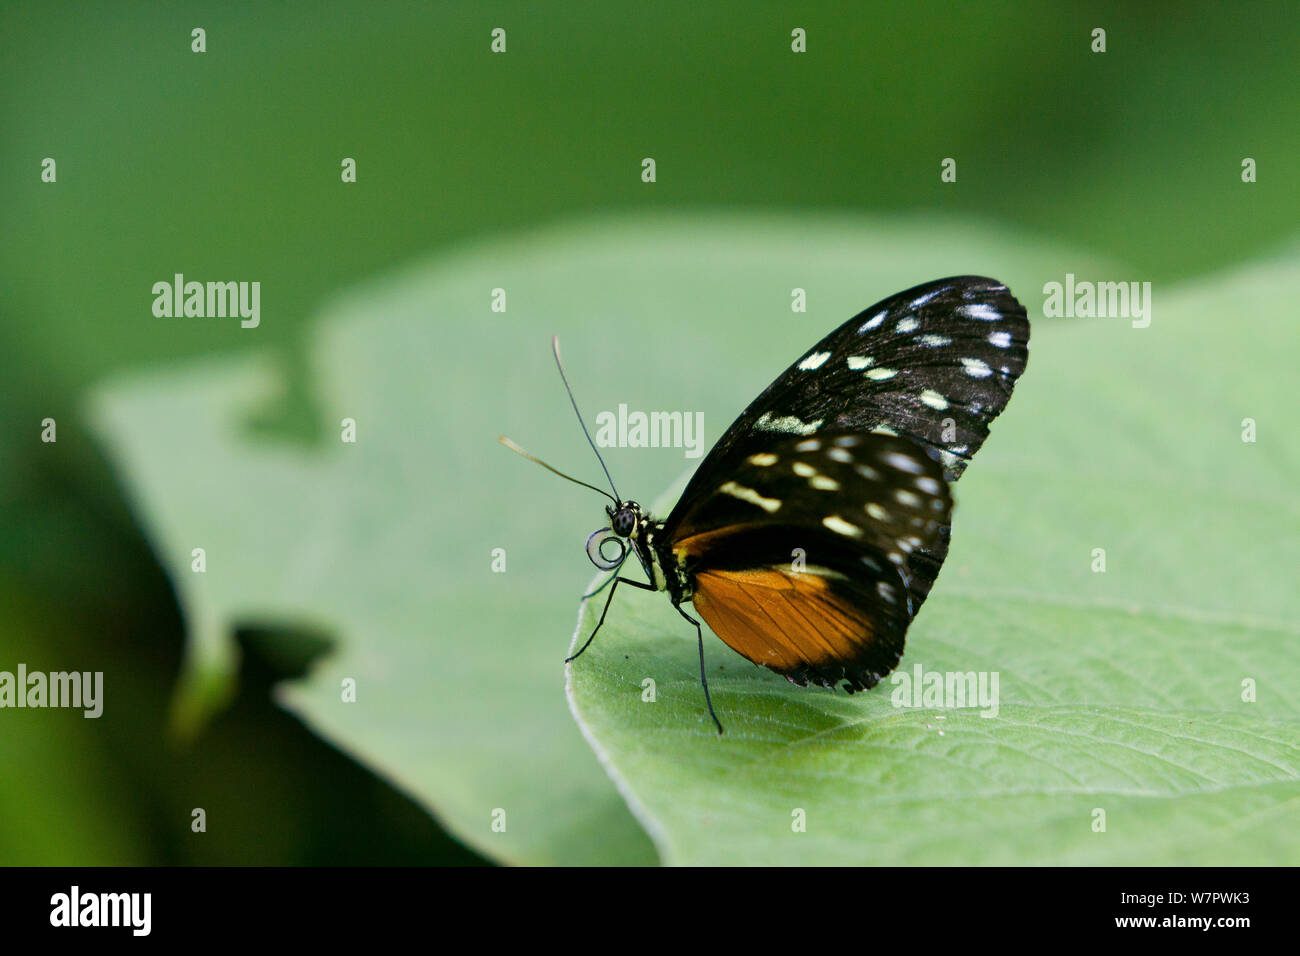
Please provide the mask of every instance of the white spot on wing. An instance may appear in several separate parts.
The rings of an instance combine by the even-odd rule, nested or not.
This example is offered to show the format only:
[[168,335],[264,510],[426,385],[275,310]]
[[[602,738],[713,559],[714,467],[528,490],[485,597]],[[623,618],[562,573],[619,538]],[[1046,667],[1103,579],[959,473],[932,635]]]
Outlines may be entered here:
[[1006,331],[994,331],[989,334],[988,339],[989,343],[999,348],[1008,348],[1011,344],[1011,334]]
[[840,483],[831,477],[822,474],[807,462],[795,462],[792,467],[797,476],[806,477],[812,487],[821,492],[840,492]]
[[931,347],[942,347],[951,344],[952,340],[950,337],[937,334],[927,334],[918,337],[917,341],[924,345]]
[[993,371],[990,366],[981,359],[970,357],[962,357],[961,362],[967,375],[973,378],[983,378],[992,375]]
[[767,498],[752,489],[740,485],[733,481],[729,481],[718,488],[719,492],[726,494],[755,505],[770,513],[776,512],[781,506],[781,501],[777,499]]
[[798,368],[802,370],[814,370],[822,366],[832,353],[826,350],[825,352],[815,352],[810,354],[799,363]]
[[938,410],[946,410],[949,406],[948,401],[939,393],[931,389],[926,389],[921,393],[920,400],[929,407]]
[[1002,314],[987,303],[973,303],[958,307],[959,311],[964,315],[969,318],[987,321],[997,321],[1003,318]]
[[863,535],[862,529],[855,525],[836,516],[830,516],[823,519],[823,524],[829,529],[845,536],[857,538]]
[[805,435],[813,433],[822,423],[822,419],[807,423],[795,416],[773,416],[770,412],[766,412],[754,423],[754,428],[760,430]]
[[869,516],[878,521],[884,521],[888,520],[888,513],[878,504],[871,502],[864,507]]
[[765,467],[775,464],[778,460],[778,456],[772,453],[758,453],[748,457],[747,462],[753,465]]
[[923,473],[923,467],[919,461],[905,454],[897,452],[890,452],[883,456],[883,460],[888,464],[899,470],[918,475]]
[[897,603],[897,599],[895,595],[895,589],[887,582],[882,581],[877,583],[877,590],[882,599],[891,604]]
[[848,356],[846,361],[849,369],[853,371],[861,370],[871,365],[874,360],[869,356]]
[[913,310],[918,309],[929,302],[945,290],[941,287],[917,297],[909,305],[909,309]]
[[855,470],[862,476],[868,480],[878,482],[881,476],[877,471],[869,466],[860,464],[855,466]]
[[910,316],[902,319],[896,324],[896,332],[900,334],[906,334],[915,331],[920,325],[919,320]]
[[826,454],[828,458],[843,463],[849,463],[853,461],[851,453],[843,448],[836,447],[829,449]]
[[929,476],[921,476],[916,479],[915,486],[922,491],[932,495],[938,495],[940,491],[940,487],[937,481],[933,478]]
[[887,310],[882,310],[862,324],[857,331],[861,333],[877,328],[884,320],[887,314]]
[[921,503],[921,499],[912,492],[904,489],[900,489],[895,491],[895,496],[899,503],[912,508],[918,507]]
[[872,428],[871,431],[874,434],[881,434],[896,437],[898,436],[898,432],[888,426],[883,425],[879,425]]
[[882,367],[871,369],[866,372],[866,378],[876,381],[882,381],[892,378],[897,374],[897,370]]
[[[795,444],[795,450],[802,452],[809,452],[819,450],[821,446],[820,440],[816,439],[811,439]],[[821,424],[819,419],[817,424]]]

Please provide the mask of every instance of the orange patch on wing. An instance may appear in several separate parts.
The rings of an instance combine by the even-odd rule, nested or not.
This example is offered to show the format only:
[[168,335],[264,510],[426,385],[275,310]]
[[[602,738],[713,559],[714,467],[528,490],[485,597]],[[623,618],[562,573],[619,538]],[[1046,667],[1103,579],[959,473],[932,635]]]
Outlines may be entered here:
[[794,670],[803,664],[847,663],[857,658],[873,638],[872,623],[862,610],[837,597],[822,577],[770,567],[739,571],[707,571],[697,574],[692,602],[719,638],[747,659],[780,671]]

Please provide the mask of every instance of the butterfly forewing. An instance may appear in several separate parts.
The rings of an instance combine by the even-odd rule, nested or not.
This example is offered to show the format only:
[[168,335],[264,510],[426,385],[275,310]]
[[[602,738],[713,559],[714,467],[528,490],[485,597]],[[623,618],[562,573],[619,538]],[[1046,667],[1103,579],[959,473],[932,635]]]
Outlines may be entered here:
[[[823,431],[892,432],[922,444],[943,465],[949,482],[957,478],[988,435],[988,424],[1002,411],[1027,361],[1029,326],[1024,309],[1001,282],[983,277],[967,276],[939,280],[899,293],[861,312],[817,343],[775,380],[734,422],[699,468],[693,482],[711,483],[714,470],[725,470],[737,460],[764,448],[776,437],[797,434],[807,437]],[[689,485],[684,498],[696,490]]]

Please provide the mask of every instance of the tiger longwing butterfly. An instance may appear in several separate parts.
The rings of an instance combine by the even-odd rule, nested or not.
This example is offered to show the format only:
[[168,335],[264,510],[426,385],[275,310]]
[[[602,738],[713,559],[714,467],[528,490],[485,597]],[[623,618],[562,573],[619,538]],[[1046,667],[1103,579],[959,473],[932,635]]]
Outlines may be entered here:
[[[701,624],[682,608],[689,601],[725,644],[752,662],[768,667],[798,685],[843,686],[849,693],[871,688],[900,661],[907,629],[924,601],[948,552],[952,506],[950,487],[987,437],[989,423],[1002,411],[1027,363],[1029,326],[1025,310],[1004,285],[990,278],[964,276],[933,281],[894,295],[855,316],[812,347],[752,402],[705,457],[667,519],[658,522],[635,501],[622,499],[601,459],[613,495],[556,471],[503,437],[502,443],[560,475],[610,497],[607,524],[588,537],[587,552],[595,566],[613,572],[601,619],[571,661],[584,652],[602,626],[618,584],[666,592],[678,613],[696,628],[705,705],[722,734],[708,691]],[[649,584],[619,574],[629,553],[636,555]],[[553,341],[557,365],[578,418],[582,421]]]

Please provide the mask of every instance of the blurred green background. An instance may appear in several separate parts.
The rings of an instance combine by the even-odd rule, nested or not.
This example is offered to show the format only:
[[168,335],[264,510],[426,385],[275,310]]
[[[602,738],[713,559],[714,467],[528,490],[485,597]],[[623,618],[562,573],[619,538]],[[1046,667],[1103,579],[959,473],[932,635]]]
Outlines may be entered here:
[[[99,670],[131,708],[115,721],[86,721],[73,711],[0,713],[0,863],[480,863],[410,800],[326,744],[269,701],[268,687],[296,670],[248,634],[238,700],[203,731],[202,747],[181,747],[165,731],[185,630],[173,592],[130,514],[125,494],[80,420],[86,389],[111,373],[228,352],[272,350],[293,387],[259,416],[260,427],[297,440],[313,438],[313,401],[302,357],[311,316],[330,295],[429,251],[588,213],[709,208],[959,214],[1098,253],[1152,282],[1190,277],[1259,255],[1292,234],[1300,218],[1300,194],[1287,170],[1300,152],[1295,89],[1300,20],[1294,5],[1147,4],[817,5],[762,3],[537,6],[525,3],[246,4],[6,3],[0,10],[0,579],[0,664]],[[149,286],[174,271],[263,282],[263,326],[153,321]],[[190,806],[236,821],[236,838],[190,840]],[[647,189],[638,177],[642,156],[656,157],[659,182]],[[1246,155],[1259,162],[1259,182],[1243,187],[1239,166]],[[340,185],[339,161],[356,156],[359,182]],[[491,28],[508,30],[508,54],[489,53]],[[809,53],[790,54],[791,28],[807,29]],[[58,444],[38,441],[42,418],[58,419]],[[939,161],[957,158],[958,183],[940,183]],[[1107,53],[1089,52],[1092,28],[1107,29]],[[40,182],[42,158],[57,160],[57,184]],[[192,28],[207,30],[207,53],[190,52]]]

